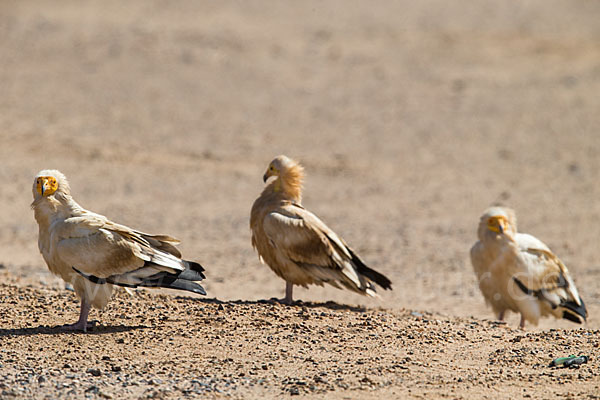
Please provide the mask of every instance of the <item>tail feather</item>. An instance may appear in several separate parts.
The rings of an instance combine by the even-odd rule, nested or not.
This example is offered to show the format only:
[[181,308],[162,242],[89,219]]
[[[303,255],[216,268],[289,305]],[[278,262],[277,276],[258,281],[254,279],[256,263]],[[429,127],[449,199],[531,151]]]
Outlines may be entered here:
[[202,280],[206,278],[203,273],[205,270],[200,264],[192,261],[184,261],[186,269],[178,275],[178,278],[181,279],[193,281],[198,281]]
[[366,266],[362,260],[348,247],[347,248],[352,257],[352,261],[357,268],[357,272],[362,275],[366,277],[380,286],[386,290],[392,290],[391,284],[392,282],[387,277],[380,273]]
[[195,282],[181,279],[176,279],[170,283],[167,287],[172,289],[189,291],[197,294],[206,295],[206,291],[202,286]]
[[[84,273],[72,266],[73,270],[92,282],[98,284],[111,284],[128,288],[143,287],[155,288],[159,287],[190,291],[199,294],[206,295],[205,289],[196,282],[205,279],[205,275],[203,274],[204,268],[198,263],[184,260],[186,269],[177,273],[172,273],[164,271],[148,276],[135,276],[135,270],[126,274],[110,276],[106,278],[102,278]],[[151,265],[151,262],[147,262],[140,270]],[[132,281],[131,277],[136,278]]]
[[564,310],[562,318],[580,324],[583,322],[581,317],[568,311],[565,311]]
[[177,279],[181,279],[189,281],[200,281],[204,279],[205,279],[205,277],[202,273],[191,270],[186,270],[177,275]]
[[583,301],[580,297],[579,299],[580,305],[577,304],[573,301],[568,301],[560,304],[560,306],[564,308],[563,314],[563,318],[577,323],[582,323],[582,320],[586,322],[587,317],[587,310]]
[[204,295],[206,295],[206,292],[204,288],[196,282],[184,279],[180,279],[178,275],[162,272],[142,281],[138,286],[147,287],[158,287],[182,290],[188,291]]

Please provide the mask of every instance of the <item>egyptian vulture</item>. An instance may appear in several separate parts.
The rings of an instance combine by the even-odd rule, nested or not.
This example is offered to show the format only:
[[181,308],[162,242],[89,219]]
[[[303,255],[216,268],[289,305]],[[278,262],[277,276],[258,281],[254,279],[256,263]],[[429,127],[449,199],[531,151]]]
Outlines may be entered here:
[[552,315],[558,318],[564,318],[577,323],[581,323],[586,320],[587,312],[584,304],[566,267],[543,242],[531,235],[517,232],[516,216],[512,209],[501,207],[490,207],[481,217],[478,229],[478,240],[471,249],[471,261],[479,282],[480,289],[486,301],[497,315],[499,320],[503,320],[506,310],[521,314],[520,328],[523,329],[527,320],[536,326],[540,317]]
[[205,295],[205,289],[195,282],[204,279],[203,268],[199,263],[183,260],[175,245],[180,241],[169,236],[147,234],[113,222],[103,216],[84,209],[72,198],[69,184],[65,176],[57,170],[43,170],[36,175],[33,185],[33,208],[35,218],[39,226],[39,249],[50,271],[72,285],[81,302],[80,319],[74,324],[63,326],[68,330],[86,330],[90,326],[87,321],[90,307],[104,308],[111,296],[113,285],[128,287],[162,287],[189,291]]
[[293,285],[307,286],[313,284],[321,286],[326,283],[338,288],[344,287],[364,295],[376,296],[374,282],[385,289],[391,289],[391,281],[380,273],[366,266],[358,256],[343,240],[315,215],[301,206],[301,193],[303,177],[303,167],[297,162],[281,154],[272,161],[263,177],[264,182],[273,177],[253,204],[251,212],[250,223],[252,234],[252,245],[258,252],[260,261],[267,264],[277,275],[286,281],[286,296],[281,302],[291,305]]

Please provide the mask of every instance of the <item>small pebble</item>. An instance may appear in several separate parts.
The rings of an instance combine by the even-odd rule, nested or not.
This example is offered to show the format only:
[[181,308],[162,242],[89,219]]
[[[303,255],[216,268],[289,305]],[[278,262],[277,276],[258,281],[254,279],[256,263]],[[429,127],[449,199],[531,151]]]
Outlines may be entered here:
[[102,375],[101,371],[98,369],[93,368],[89,368],[85,371],[88,373],[92,375],[97,377]]

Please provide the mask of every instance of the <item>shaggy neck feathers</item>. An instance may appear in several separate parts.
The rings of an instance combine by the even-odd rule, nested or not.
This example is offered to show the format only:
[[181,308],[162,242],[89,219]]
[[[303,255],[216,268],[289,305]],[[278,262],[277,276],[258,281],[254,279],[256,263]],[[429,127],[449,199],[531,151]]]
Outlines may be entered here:
[[274,193],[281,196],[286,199],[299,203],[301,202],[302,194],[302,187],[304,176],[304,171],[302,166],[298,164],[294,164],[281,171],[279,176],[264,189],[263,194]]

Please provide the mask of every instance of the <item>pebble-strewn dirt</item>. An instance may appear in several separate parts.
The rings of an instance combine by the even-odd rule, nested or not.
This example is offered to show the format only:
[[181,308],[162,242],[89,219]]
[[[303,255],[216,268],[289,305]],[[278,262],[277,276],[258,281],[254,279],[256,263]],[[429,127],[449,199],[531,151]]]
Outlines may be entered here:
[[133,297],[122,291],[105,311],[98,315],[98,325],[88,334],[63,333],[53,325],[76,315],[78,305],[71,292],[48,289],[35,289],[3,284],[0,288],[0,298],[9,306],[0,310],[0,386],[2,398],[166,398],[261,397],[274,398],[297,395],[315,395],[332,398],[421,397],[440,396],[458,398],[470,396],[489,398],[599,398],[600,365],[595,357],[577,369],[549,368],[548,364],[555,357],[568,353],[598,354],[600,331],[587,329],[523,332],[494,321],[441,316],[437,314],[404,310],[366,309],[332,303],[298,303],[290,307],[264,301],[223,301],[158,295],[138,292]]
[[[593,398],[600,395],[598,371],[600,311],[600,1],[537,0],[417,0],[240,1],[152,0],[1,0],[0,9],[0,398],[184,398],[189,397],[278,398],[296,395],[317,398]],[[103,312],[91,312],[100,325],[90,334],[69,334],[52,327],[77,320],[78,308],[74,294],[47,269],[37,247],[37,228],[30,205],[33,176],[44,168],[57,168],[68,176],[74,198],[83,206],[136,229],[178,237],[183,255],[205,266],[207,299],[175,297],[173,293],[141,292],[132,297],[121,291]],[[375,300],[330,287],[295,288],[295,298],[304,302],[288,308],[263,301],[284,294],[284,282],[259,262],[250,244],[249,213],[269,160],[282,153],[302,161],[307,175],[302,203],[342,236],[370,266],[390,277],[394,288]],[[481,212],[496,202],[516,209],[520,230],[542,239],[566,263],[589,310],[586,326],[550,319],[518,332],[518,315],[507,315],[507,324],[496,324],[479,291],[468,257]],[[553,356],[588,354],[591,362],[575,370],[546,368]]]

